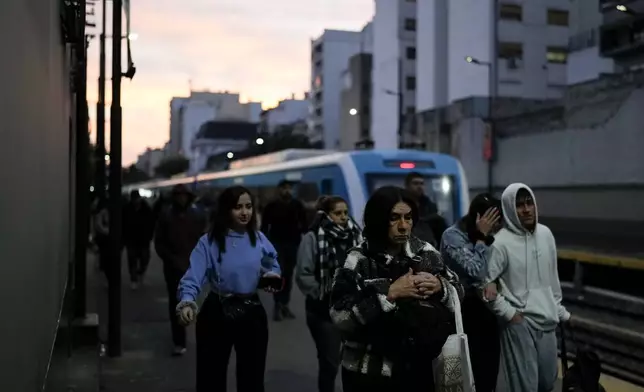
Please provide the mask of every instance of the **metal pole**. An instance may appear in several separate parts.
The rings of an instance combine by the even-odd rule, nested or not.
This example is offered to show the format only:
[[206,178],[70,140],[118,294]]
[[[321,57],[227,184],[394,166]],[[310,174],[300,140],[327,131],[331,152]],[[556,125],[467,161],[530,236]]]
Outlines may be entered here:
[[106,171],[105,157],[106,153],[105,146],[105,92],[106,82],[105,78],[106,68],[106,57],[105,53],[106,35],[106,6],[107,0],[102,0],[102,32],[100,36],[99,75],[98,84],[98,95],[96,125],[96,160],[95,189],[97,198],[102,201],[105,199]]
[[87,40],[85,36],[85,0],[81,0],[78,5],[79,21],[79,27],[76,50],[77,66],[76,81],[76,144],[76,166],[75,170],[76,180],[76,201],[75,238],[74,289],[74,318],[84,318],[86,314],[86,262],[89,227],[89,179],[88,175],[89,153],[88,112],[86,92],[87,83],[86,70],[87,64],[86,60],[87,46]]
[[121,61],[122,50],[121,46],[122,42],[120,38],[122,29],[122,0],[113,0],[113,27],[112,52],[112,93],[111,116],[109,188],[109,208],[110,226],[109,231],[111,250],[111,258],[109,266],[109,286],[108,293],[109,297],[108,312],[108,355],[112,357],[121,356],[121,214],[122,132],[121,105],[121,80],[122,76]]
[[493,119],[493,107],[495,102],[496,92],[498,85],[496,80],[498,60],[498,24],[499,18],[498,5],[498,1],[492,1],[492,21],[493,30],[491,48],[492,46],[492,55],[489,60],[488,70],[489,92],[490,96],[488,106],[488,120],[490,128],[490,140],[492,152],[491,158],[488,162],[488,193],[493,194],[494,188],[494,180],[493,175],[494,163],[496,159],[496,134],[495,125]]

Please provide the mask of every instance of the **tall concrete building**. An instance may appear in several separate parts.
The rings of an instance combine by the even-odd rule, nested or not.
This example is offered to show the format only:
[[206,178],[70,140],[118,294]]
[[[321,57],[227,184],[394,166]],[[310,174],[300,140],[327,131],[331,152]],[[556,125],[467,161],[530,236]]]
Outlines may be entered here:
[[339,146],[340,109],[340,102],[342,86],[342,75],[346,68],[349,58],[363,50],[366,32],[358,31],[326,30],[321,36],[311,41],[311,73],[310,116],[308,122],[308,135],[311,142],[323,142],[325,148],[333,149]]
[[600,0],[575,0],[570,2],[570,12],[569,51],[567,67],[567,82],[569,85],[584,82],[598,78],[602,73],[613,73],[615,69],[614,59],[602,57],[600,50],[600,27],[603,21],[602,12],[600,6]]
[[644,69],[644,0],[624,0],[620,1],[610,0],[600,0],[602,20],[600,30],[600,54],[607,59],[613,59],[617,72],[626,72]]
[[422,112],[473,96],[488,96],[515,97],[533,99],[562,98],[566,84],[566,68],[568,49],[570,0],[497,1],[491,0],[433,0],[418,2],[418,30],[417,48],[418,60],[417,112]]
[[368,53],[358,53],[349,59],[347,68],[343,74],[344,85],[341,95],[340,130],[340,149],[345,151],[363,147],[369,147],[371,140],[371,131],[370,133],[372,111],[371,106],[372,84],[372,54]]
[[306,123],[309,113],[309,105],[308,94],[305,94],[304,99],[296,99],[295,94],[289,99],[281,100],[276,107],[268,109],[262,112],[259,122],[261,132],[272,134],[281,126],[294,126],[300,123]]
[[416,47],[417,33],[416,1],[404,0],[376,0],[373,22],[372,93],[371,135],[375,148],[398,148],[401,143],[411,142],[412,132],[401,125],[406,125],[405,118],[412,118],[416,110],[416,68],[417,49]]

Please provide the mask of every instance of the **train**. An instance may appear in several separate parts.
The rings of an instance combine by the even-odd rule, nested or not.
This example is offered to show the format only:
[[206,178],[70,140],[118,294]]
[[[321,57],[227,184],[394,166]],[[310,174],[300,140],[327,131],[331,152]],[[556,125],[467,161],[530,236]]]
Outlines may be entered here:
[[414,150],[369,150],[341,152],[320,150],[300,150],[292,149],[230,162],[228,170],[204,173],[192,176],[157,180],[123,186],[124,194],[137,189],[142,196],[153,197],[168,191],[177,184],[184,184],[191,187],[197,194],[215,196],[220,190],[233,185],[243,185],[253,193],[260,208],[275,196],[276,186],[283,179],[293,183],[295,196],[312,209],[320,195],[338,195],[348,201],[351,214],[358,223],[362,222],[364,206],[370,194],[375,190],[386,185],[403,186],[406,175],[411,172],[417,172],[425,177],[426,193],[436,204],[439,212],[449,225],[467,212],[470,201],[467,178],[459,160],[450,155]]

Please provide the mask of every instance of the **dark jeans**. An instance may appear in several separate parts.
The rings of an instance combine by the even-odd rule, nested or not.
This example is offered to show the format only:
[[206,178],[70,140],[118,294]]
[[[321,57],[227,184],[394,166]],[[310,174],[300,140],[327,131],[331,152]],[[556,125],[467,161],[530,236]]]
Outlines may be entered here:
[[224,318],[219,298],[215,294],[210,294],[202,306],[197,318],[196,331],[197,352],[196,375],[196,392],[227,392],[227,371],[232,348],[235,347],[236,361],[237,392],[264,392],[264,383],[265,367],[268,343],[268,325],[266,312],[262,306],[252,308],[246,316],[239,320],[231,321]]
[[500,345],[498,325],[495,315],[491,312],[483,301],[474,293],[468,292],[462,304],[462,310],[464,329],[468,337],[471,363],[477,392],[493,392],[496,387],[500,356]]
[[294,270],[297,260],[297,254],[298,244],[274,244],[278,255],[277,255],[281,270],[282,277],[284,280],[284,289],[274,294],[274,301],[276,305],[282,305],[286,306],[289,304],[291,296],[291,292],[293,285],[293,278]]
[[126,247],[128,263],[130,278],[131,282],[137,282],[145,273],[147,269],[150,259],[150,247],[148,243],[147,245],[129,246]]
[[112,254],[111,249],[111,245],[109,241],[109,237],[104,235],[96,235],[95,240],[98,249],[99,257],[99,269],[109,278],[111,272],[107,270],[107,266],[111,263],[111,256]]
[[318,365],[318,388],[319,392],[335,392],[335,383],[341,359],[341,336],[339,331],[335,325],[331,321],[327,310],[326,315],[319,312],[316,307],[312,306],[314,299],[307,298],[306,306],[307,310],[306,315],[306,322],[315,343],[317,351]]
[[177,296],[177,292],[180,280],[183,276],[184,272],[171,265],[168,263],[164,263],[164,274],[168,298],[168,307],[171,326],[172,339],[175,346],[186,347],[186,328],[180,324],[176,312],[176,307],[178,303]]

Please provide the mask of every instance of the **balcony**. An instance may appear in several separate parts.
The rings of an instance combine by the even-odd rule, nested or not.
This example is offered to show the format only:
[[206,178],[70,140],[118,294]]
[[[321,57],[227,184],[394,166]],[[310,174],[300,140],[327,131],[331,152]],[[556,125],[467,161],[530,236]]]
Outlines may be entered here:
[[626,59],[632,57],[640,57],[644,48],[644,14],[639,14],[613,23],[602,25],[600,29],[600,52],[602,56],[617,59]]

